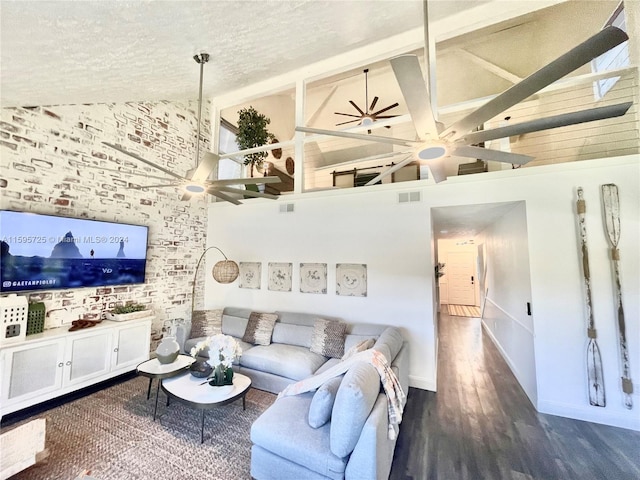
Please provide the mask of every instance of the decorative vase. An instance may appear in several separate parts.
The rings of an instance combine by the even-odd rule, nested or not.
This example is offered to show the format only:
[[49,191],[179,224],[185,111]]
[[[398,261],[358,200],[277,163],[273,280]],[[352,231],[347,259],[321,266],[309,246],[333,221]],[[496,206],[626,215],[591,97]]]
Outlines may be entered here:
[[191,375],[197,378],[206,378],[210,376],[213,372],[213,368],[204,360],[197,360],[191,364],[189,368]]
[[209,378],[209,385],[216,386],[233,385],[233,373],[234,373],[232,368],[228,368],[221,364],[219,364],[214,368],[213,373]]
[[176,360],[179,353],[180,347],[174,337],[165,337],[161,342],[157,348],[155,353],[158,360],[161,364],[166,364],[171,363]]

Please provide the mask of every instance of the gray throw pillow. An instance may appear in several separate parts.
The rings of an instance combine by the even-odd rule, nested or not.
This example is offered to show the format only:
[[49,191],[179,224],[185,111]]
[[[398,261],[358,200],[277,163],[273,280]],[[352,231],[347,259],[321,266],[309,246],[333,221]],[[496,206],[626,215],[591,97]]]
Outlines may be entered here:
[[319,354],[326,357],[341,358],[344,353],[344,344],[347,324],[337,320],[333,320],[317,319],[314,324],[314,329],[310,348],[311,352]]
[[192,311],[190,338],[197,338],[210,336],[221,333],[222,311],[220,310],[206,310],[202,311]]
[[245,342],[257,345],[270,345],[273,331],[278,315],[267,313],[251,312],[242,340]]
[[318,388],[313,397],[310,406],[308,418],[309,425],[313,428],[318,428],[326,424],[330,419],[336,395],[343,376],[339,376],[331,379],[326,382]]

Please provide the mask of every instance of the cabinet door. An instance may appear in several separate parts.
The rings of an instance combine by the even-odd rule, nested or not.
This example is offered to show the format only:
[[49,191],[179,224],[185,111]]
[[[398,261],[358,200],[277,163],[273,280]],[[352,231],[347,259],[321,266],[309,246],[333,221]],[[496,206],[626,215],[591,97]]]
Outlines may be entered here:
[[135,366],[149,358],[150,340],[150,332],[151,322],[147,321],[142,323],[137,323],[133,325],[127,325],[116,328],[114,334],[115,338],[112,361],[112,370],[126,369],[126,367]]
[[82,334],[76,334],[67,338],[67,352],[65,360],[65,367],[64,386],[73,385],[109,373],[111,365],[111,353],[112,331],[109,329],[102,329],[95,332],[89,332]]
[[4,349],[1,353],[2,390],[1,395],[2,403],[6,405],[13,404],[57,390],[61,387],[63,375],[65,339],[56,339],[37,343]]

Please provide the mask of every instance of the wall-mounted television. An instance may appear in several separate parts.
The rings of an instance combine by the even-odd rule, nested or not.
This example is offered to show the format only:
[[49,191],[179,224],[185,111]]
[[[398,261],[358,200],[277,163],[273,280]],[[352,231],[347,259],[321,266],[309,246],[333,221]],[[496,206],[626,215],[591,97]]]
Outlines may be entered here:
[[146,266],[148,227],[143,226],[3,210],[0,214],[0,292],[10,292],[122,285],[144,283]]

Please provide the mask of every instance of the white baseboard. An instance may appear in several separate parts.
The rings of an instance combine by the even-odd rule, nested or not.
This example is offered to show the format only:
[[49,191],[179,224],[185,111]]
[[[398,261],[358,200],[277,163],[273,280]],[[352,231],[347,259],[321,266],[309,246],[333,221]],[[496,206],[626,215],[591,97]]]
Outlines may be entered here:
[[409,375],[409,383],[410,387],[418,388],[424,390],[435,392],[437,391],[436,387],[436,383],[435,379],[430,379],[423,377],[418,377],[414,375]]
[[612,426],[638,431],[640,431],[640,415],[624,415],[617,412],[613,412],[609,411],[605,408],[589,406],[577,406],[572,404],[568,404],[546,401],[539,401],[537,409],[540,413],[548,414]]

